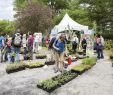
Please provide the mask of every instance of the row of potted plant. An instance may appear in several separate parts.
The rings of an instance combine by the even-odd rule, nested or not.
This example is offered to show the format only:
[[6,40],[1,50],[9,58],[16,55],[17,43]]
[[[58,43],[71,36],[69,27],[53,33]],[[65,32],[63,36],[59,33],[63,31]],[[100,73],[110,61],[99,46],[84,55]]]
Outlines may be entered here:
[[54,65],[55,64],[55,60],[49,60],[47,61],[46,59],[45,64],[46,65]]
[[37,56],[36,54],[36,59],[43,59],[47,58],[47,56],[43,54],[38,54]]
[[87,59],[83,59],[82,64],[78,65],[74,67],[69,71],[67,71],[54,77],[53,77],[50,79],[45,80],[41,82],[38,82],[37,87],[42,89],[48,92],[51,92],[59,87],[60,87],[70,81],[76,77],[80,74],[89,69],[94,65],[96,64],[97,59],[95,58],[85,58]]
[[26,66],[24,63],[19,63],[21,64],[15,63],[11,64],[8,64],[6,68],[6,72],[9,73],[17,72],[23,70],[25,70]]
[[50,79],[48,79],[38,83],[37,86],[37,87],[47,91],[47,92],[51,92],[57,88],[60,87],[66,83],[70,81],[76,77],[77,77],[77,74],[75,73],[70,72],[72,71],[67,71],[65,72]]
[[30,68],[36,68],[43,67],[44,66],[44,62],[33,62],[35,63],[31,62],[25,65],[27,66],[25,67]]
[[44,66],[44,63],[42,62],[36,62],[32,63],[34,62],[25,63],[22,62],[18,63],[8,64],[6,68],[6,72],[8,73],[19,72],[17,71],[25,70],[27,68],[31,69],[32,68],[38,68]]
[[97,59],[93,57],[91,58],[87,58],[83,59],[82,64],[75,66],[70,70],[73,72],[77,72],[75,73],[81,74],[87,70],[89,69],[96,64]]

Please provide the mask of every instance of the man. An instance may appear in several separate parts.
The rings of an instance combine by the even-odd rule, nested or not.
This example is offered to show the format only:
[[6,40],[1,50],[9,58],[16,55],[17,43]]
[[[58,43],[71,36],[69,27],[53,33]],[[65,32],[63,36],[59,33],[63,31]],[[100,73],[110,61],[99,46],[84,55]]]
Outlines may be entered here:
[[83,55],[86,56],[86,54],[87,42],[86,37],[83,37],[81,44],[82,44],[83,51]]
[[13,36],[12,39],[12,45],[13,51],[15,54],[15,60],[16,62],[20,62],[20,51],[22,40],[21,34],[17,31]]
[[31,61],[33,58],[33,47],[34,39],[33,35],[29,35],[28,40],[28,48],[29,54]]
[[104,57],[103,53],[104,43],[104,38],[102,36],[101,37],[99,33],[97,36],[96,44],[97,42],[97,58],[100,59],[100,58],[103,59]]
[[0,60],[2,64],[3,60],[3,49],[5,45],[5,41],[4,43],[5,40],[4,35],[6,34],[2,33],[0,37]]
[[76,53],[78,42],[78,38],[75,34],[72,39],[72,49],[74,53]]
[[58,39],[54,42],[53,47],[55,50],[55,58],[56,64],[55,73],[59,71],[62,72],[63,72],[64,66],[64,62],[63,64],[64,60],[64,56],[65,46],[65,39],[63,35],[62,35],[58,38],[60,39]]
[[54,36],[50,39],[48,49],[50,50],[51,54],[51,61],[54,61],[55,60],[54,55],[55,54],[54,50],[53,45],[56,39],[56,37]]

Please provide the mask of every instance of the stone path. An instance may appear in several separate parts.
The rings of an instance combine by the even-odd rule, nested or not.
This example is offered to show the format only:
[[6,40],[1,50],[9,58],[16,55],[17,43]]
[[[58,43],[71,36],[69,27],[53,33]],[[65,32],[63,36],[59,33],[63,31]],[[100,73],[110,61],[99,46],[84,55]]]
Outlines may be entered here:
[[[96,65],[90,70],[80,76],[79,76],[75,79],[63,86],[57,89],[51,93],[48,93],[42,90],[37,88],[36,85],[38,81],[44,80],[53,77],[60,73],[54,73],[53,68],[53,66],[49,66],[47,69],[41,68],[33,69],[29,69],[15,73],[9,74],[9,75],[5,73],[5,66],[4,64],[0,64],[0,95],[113,95],[113,68],[111,67],[111,63],[106,54],[105,59],[99,60],[98,61]],[[79,60],[71,65],[68,69],[68,70],[75,65],[79,64],[82,62]]]

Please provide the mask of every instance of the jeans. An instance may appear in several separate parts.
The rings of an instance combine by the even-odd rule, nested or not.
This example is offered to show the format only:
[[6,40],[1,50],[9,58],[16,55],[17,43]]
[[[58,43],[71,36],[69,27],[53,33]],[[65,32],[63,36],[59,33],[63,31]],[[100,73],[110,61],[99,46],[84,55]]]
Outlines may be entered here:
[[18,47],[13,47],[13,50],[16,55],[15,56],[15,61],[19,62],[20,60],[20,48]]
[[28,48],[29,56],[30,56],[30,60],[33,60],[33,46],[30,46],[29,44]]
[[2,50],[3,52],[3,47],[0,47],[0,62],[3,62],[3,55]]
[[77,43],[76,42],[72,42],[72,49],[74,53],[76,53],[77,47]]
[[103,49],[97,49],[97,57],[98,59],[103,58],[104,58],[103,53]]

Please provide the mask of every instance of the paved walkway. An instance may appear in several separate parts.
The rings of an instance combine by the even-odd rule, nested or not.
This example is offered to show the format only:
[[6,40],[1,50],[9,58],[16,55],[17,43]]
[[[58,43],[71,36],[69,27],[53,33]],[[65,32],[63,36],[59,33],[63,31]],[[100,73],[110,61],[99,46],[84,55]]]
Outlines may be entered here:
[[109,59],[107,55],[105,55],[105,59],[98,60],[97,64],[91,69],[82,75],[77,77],[77,78],[65,85],[53,92],[51,95],[113,95],[113,68]]
[[[49,66],[47,69],[41,68],[33,69],[29,69],[15,73],[9,74],[9,75],[5,73],[5,65],[3,64],[1,65],[0,63],[0,95],[113,95],[113,68],[111,67],[111,63],[106,54],[105,59],[99,60],[95,66],[90,70],[83,74],[84,75],[79,76],[75,79],[63,86],[57,89],[50,94],[42,90],[37,88],[36,85],[38,81],[44,80],[53,77],[60,73],[54,73],[53,68],[53,66]],[[76,65],[81,63],[81,61],[79,60],[71,65],[68,69],[70,69],[73,65],[77,64]]]

